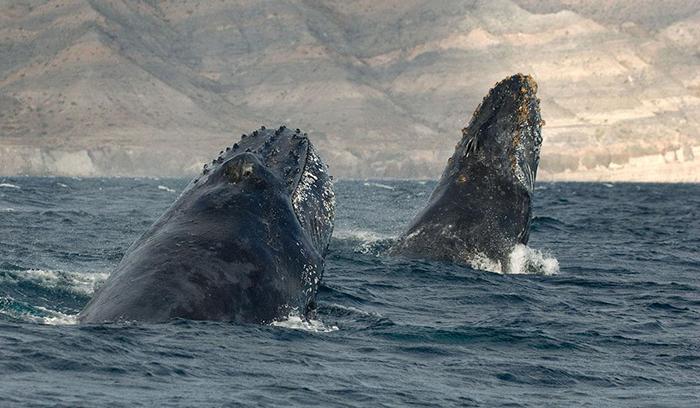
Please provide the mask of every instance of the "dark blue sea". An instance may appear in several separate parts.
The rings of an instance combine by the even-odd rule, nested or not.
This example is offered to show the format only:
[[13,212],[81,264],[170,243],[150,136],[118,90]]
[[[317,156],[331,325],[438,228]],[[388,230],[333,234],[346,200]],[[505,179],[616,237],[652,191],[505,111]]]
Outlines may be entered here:
[[174,321],[167,324],[75,325],[75,316],[118,261],[131,242],[151,224],[177,196],[188,180],[159,179],[0,178],[0,406],[334,406],[637,407],[699,407],[700,395],[700,185],[612,184],[538,184],[535,200],[535,216],[530,243],[519,255],[521,268],[506,274],[486,271],[488,265],[468,266],[388,257],[384,250],[425,202],[435,183],[399,181],[338,182],[336,228],[319,297],[319,318],[308,322],[293,317],[272,327],[214,322]]

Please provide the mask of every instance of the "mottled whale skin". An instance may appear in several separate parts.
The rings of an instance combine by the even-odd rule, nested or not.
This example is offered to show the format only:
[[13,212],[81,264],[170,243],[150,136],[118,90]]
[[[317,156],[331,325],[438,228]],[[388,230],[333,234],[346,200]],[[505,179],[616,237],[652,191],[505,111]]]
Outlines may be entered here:
[[129,248],[121,261],[79,316],[81,323],[96,323],[126,321],[163,322],[176,318],[262,324],[285,318],[292,310],[304,315],[311,308],[323,273],[325,255],[333,229],[334,197],[331,179],[324,164],[304,133],[283,127],[273,130],[262,127],[226,149],[191,182],[172,206]]
[[502,80],[490,91],[476,110],[468,126],[462,130],[462,136],[426,206],[413,220],[408,228],[391,250],[395,254],[410,257],[469,263],[484,257],[500,263],[502,269],[507,268],[509,255],[517,244],[528,243],[532,209],[532,199],[542,140],[541,133],[542,120],[540,114],[536,82],[529,76],[518,74]]

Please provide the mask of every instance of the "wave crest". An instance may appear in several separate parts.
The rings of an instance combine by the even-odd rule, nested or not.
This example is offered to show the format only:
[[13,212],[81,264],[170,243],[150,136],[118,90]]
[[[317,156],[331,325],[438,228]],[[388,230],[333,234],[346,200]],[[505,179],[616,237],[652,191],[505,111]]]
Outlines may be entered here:
[[45,288],[56,288],[82,295],[90,296],[108,277],[110,273],[89,273],[67,272],[37,269],[27,269],[29,270],[6,273],[5,276],[0,276],[0,282],[5,280],[30,282],[38,286]]

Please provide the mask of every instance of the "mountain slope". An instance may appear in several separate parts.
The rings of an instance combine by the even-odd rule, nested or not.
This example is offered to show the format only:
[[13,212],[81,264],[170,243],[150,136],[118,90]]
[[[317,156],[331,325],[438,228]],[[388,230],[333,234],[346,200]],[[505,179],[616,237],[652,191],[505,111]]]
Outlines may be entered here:
[[[602,0],[591,3],[571,0],[508,1],[328,0],[236,1],[67,0],[14,2],[0,8],[0,168],[2,174],[178,175],[193,172],[219,148],[233,142],[237,135],[263,124],[273,126],[283,123],[308,130],[337,175],[344,177],[437,177],[472,112],[493,83],[515,72],[531,73],[540,83],[545,138],[541,171],[542,179],[658,179],[660,174],[682,180],[697,179],[695,155],[700,154],[700,55],[697,51],[700,6],[685,2],[670,10],[652,2],[641,2],[636,10]],[[678,168],[677,177],[667,170]]]

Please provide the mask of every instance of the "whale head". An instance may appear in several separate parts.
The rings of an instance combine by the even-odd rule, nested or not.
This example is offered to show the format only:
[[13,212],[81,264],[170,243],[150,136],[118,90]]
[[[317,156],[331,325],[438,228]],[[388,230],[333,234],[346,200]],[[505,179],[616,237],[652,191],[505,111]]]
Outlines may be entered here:
[[462,136],[425,208],[417,215],[393,251],[397,253],[457,261],[468,261],[476,256],[484,256],[503,264],[516,244],[527,244],[532,210],[532,199],[542,140],[539,101],[536,96],[537,85],[531,76],[516,74],[501,81],[488,93],[474,113],[467,127],[462,130]]
[[306,134],[297,129],[290,129],[283,126],[276,129],[261,128],[250,133],[242,135],[240,140],[223,150],[209,163],[205,164],[201,173],[183,190],[183,195],[196,195],[213,188],[217,189],[216,197],[224,206],[228,205],[234,211],[250,207],[261,207],[271,196],[288,200],[297,219],[320,255],[325,255],[332,235],[335,206],[332,178],[327,172],[327,168]]
[[192,181],[172,205],[129,249],[122,260],[80,315],[80,322],[133,321],[163,322],[175,318],[230,321],[252,323],[267,323],[287,317],[292,312],[307,314],[311,310],[323,274],[324,258],[333,229],[334,197],[330,178],[323,163],[304,133],[283,127],[273,130],[261,128],[221,151]]
[[538,85],[530,75],[516,74],[501,81],[492,88],[475,111],[469,124],[462,131],[462,138],[458,144],[445,172],[449,177],[453,177],[456,183],[464,182],[469,173],[483,167],[489,169],[489,177],[511,180],[531,194],[533,190],[539,159],[542,140],[541,133],[542,119],[540,115],[539,100],[536,95]]

